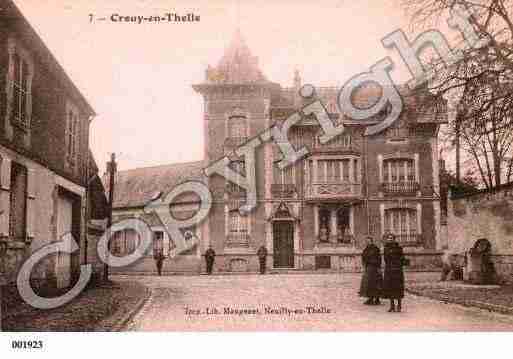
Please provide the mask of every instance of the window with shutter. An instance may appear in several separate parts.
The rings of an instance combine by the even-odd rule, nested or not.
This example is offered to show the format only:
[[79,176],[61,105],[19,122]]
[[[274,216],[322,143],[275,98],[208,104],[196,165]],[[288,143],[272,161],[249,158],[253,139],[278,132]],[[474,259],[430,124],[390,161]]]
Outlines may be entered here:
[[10,195],[10,206],[9,229],[9,235],[16,240],[25,241],[26,239],[26,232],[27,218],[26,214],[27,206],[27,168],[18,163],[12,161],[10,187],[11,190]]
[[78,110],[72,105],[68,104],[68,109],[66,115],[66,160],[69,167],[76,167],[77,163],[77,158],[79,151],[79,147],[80,126]]
[[13,57],[13,90],[12,113],[11,122],[15,125],[25,130],[29,129],[29,121],[27,104],[28,105],[27,99],[30,93],[29,84],[29,79],[30,69],[27,62],[23,59],[17,51]]
[[12,75],[11,79],[12,87],[12,99],[11,108],[12,108],[10,121],[15,126],[25,131],[29,130],[30,124],[30,107],[31,102],[29,99],[31,95],[31,84],[32,70],[28,63],[25,55],[16,47],[11,58],[12,64]]

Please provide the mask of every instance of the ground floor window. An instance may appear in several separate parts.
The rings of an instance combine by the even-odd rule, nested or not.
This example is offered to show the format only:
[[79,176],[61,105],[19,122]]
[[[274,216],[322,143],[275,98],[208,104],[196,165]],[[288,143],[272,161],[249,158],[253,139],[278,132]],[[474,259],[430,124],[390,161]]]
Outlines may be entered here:
[[417,212],[415,209],[407,208],[393,208],[385,210],[385,224],[385,233],[392,233],[396,236],[398,241],[403,242],[416,241],[419,232],[417,216]]
[[125,229],[127,230],[118,231],[113,234],[111,245],[111,252],[113,255],[122,257],[134,253],[139,243],[139,235],[135,230],[131,229]]
[[248,221],[249,217],[241,215],[238,210],[233,210],[229,212],[229,232],[232,234],[243,234],[248,233]]

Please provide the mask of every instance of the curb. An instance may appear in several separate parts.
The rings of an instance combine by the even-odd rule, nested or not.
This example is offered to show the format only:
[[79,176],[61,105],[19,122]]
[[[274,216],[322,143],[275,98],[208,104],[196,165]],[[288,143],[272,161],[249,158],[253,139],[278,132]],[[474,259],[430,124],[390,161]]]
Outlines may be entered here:
[[[342,275],[347,274],[362,274],[362,271],[353,271],[329,270],[306,270],[284,269],[286,270],[278,269],[267,269],[265,275],[278,275],[289,274],[294,275],[309,274],[338,274]],[[260,275],[259,271],[253,272],[214,272],[210,275],[208,275],[204,272],[199,273],[197,272],[163,272],[161,277],[180,276],[229,276],[252,275]],[[133,276],[147,276],[160,277],[154,272],[139,272],[135,271],[129,272],[120,272],[111,272],[112,276],[124,276],[128,277]],[[430,271],[425,270],[419,271],[411,271],[405,271],[405,273],[440,273],[436,270]]]
[[513,307],[508,307],[489,303],[472,300],[462,299],[441,295],[426,294],[419,290],[411,289],[406,289],[407,292],[414,295],[424,297],[435,300],[445,303],[451,303],[461,305],[467,307],[471,307],[507,315],[513,315]]
[[[145,293],[143,297],[138,300],[138,301],[128,313],[117,319],[113,320],[115,324],[109,325],[105,325],[105,323],[100,323],[95,330],[96,331],[115,332],[119,332],[123,330],[131,319],[133,319],[135,315],[139,312],[146,303],[152,294],[152,290],[150,288],[146,287]],[[116,314],[113,315],[116,316]]]

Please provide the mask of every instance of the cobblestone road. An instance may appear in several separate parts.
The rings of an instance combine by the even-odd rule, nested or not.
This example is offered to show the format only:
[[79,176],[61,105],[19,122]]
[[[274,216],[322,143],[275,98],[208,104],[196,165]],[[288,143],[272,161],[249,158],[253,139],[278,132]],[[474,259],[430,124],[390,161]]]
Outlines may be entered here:
[[[360,331],[410,331],[415,330],[438,331],[513,331],[513,317],[488,312],[413,296],[406,295],[403,313],[387,313],[388,303],[384,303],[380,306],[365,306],[356,294],[359,283],[359,274],[292,274],[288,275],[276,275],[174,276],[158,277],[146,276],[136,277],[139,281],[152,288],[153,295],[128,326],[127,330],[148,331],[207,331],[229,330],[234,331],[304,330],[323,331],[327,330]],[[427,280],[422,274],[407,274],[407,280]],[[119,276],[119,280],[133,280],[134,277]],[[239,314],[242,309],[250,313]],[[316,313],[306,307],[316,308]]]

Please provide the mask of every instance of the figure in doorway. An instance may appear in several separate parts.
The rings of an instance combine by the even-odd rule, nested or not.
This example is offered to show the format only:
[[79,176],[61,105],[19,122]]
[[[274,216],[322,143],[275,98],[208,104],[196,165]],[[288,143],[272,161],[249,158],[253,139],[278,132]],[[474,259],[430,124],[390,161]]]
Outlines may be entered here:
[[266,262],[268,253],[267,248],[263,245],[258,249],[257,253],[258,259],[259,257],[260,270],[260,274],[265,274],[266,268]]
[[364,269],[360,287],[359,295],[368,298],[364,304],[369,305],[379,305],[383,279],[381,271],[381,253],[379,248],[374,243],[372,237],[368,237],[368,244],[362,253],[362,264]]
[[210,244],[209,246],[205,253],[206,269],[208,275],[212,274],[213,267],[215,259],[216,254],[214,250]]

